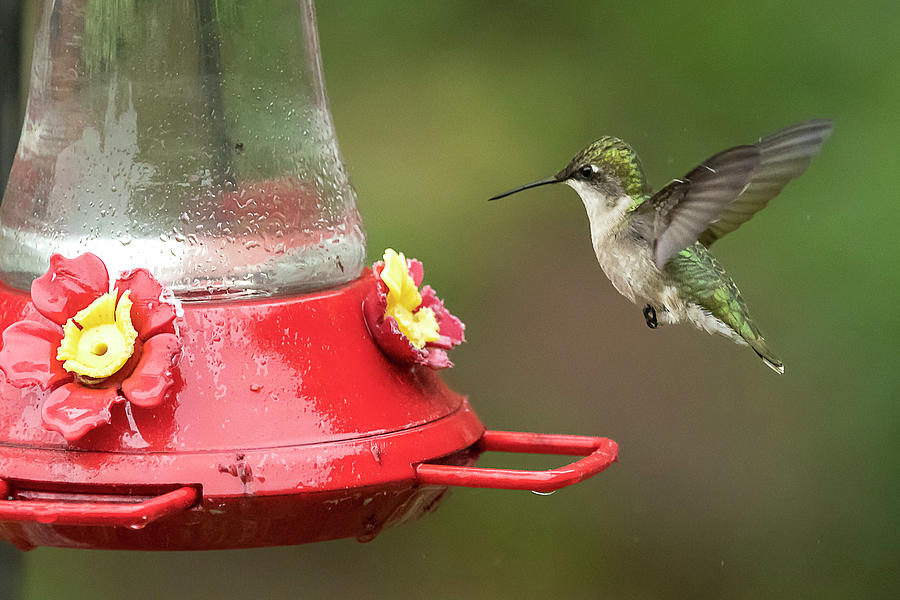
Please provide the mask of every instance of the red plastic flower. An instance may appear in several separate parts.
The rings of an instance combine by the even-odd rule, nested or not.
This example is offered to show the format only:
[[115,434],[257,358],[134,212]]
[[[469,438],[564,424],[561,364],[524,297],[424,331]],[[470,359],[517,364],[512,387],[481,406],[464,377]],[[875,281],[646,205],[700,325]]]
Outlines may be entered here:
[[77,440],[94,428],[110,422],[112,405],[128,400],[138,407],[151,408],[162,403],[173,384],[172,370],[180,353],[181,343],[175,328],[175,306],[164,296],[169,292],[145,269],[134,269],[121,275],[110,290],[109,274],[103,261],[89,252],[73,259],[53,254],[48,272],[34,281],[31,290],[32,305],[37,311],[3,330],[0,366],[10,384],[20,388],[35,385],[50,392],[43,402],[41,415],[44,426],[60,433],[69,441]]
[[374,263],[373,268],[376,284],[364,304],[364,313],[369,330],[383,352],[396,361],[407,364],[421,364],[437,369],[453,366],[447,354],[452,347],[465,341],[464,334],[465,325],[447,310],[432,288],[426,285],[419,291],[424,273],[422,263],[414,259],[406,259],[403,254],[388,248],[384,255],[384,260]]

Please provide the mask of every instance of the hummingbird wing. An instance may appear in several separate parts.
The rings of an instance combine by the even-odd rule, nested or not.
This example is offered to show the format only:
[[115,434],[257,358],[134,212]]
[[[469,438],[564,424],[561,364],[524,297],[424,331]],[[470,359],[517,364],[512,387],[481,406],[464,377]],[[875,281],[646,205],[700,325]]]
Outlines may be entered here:
[[696,242],[698,238],[719,216],[725,208],[737,198],[749,183],[753,172],[760,162],[760,149],[755,145],[745,145],[728,149],[713,156],[681,178],[671,182],[635,209],[649,225],[648,237],[653,243],[654,261],[661,270],[673,255]]
[[759,140],[755,145],[760,151],[760,161],[750,178],[749,184],[734,201],[726,205],[711,224],[699,237],[699,241],[707,247],[724,235],[733,231],[749,219],[779,193],[788,182],[802,174],[807,168],[833,130],[833,121],[826,119],[816,119],[795,124]]

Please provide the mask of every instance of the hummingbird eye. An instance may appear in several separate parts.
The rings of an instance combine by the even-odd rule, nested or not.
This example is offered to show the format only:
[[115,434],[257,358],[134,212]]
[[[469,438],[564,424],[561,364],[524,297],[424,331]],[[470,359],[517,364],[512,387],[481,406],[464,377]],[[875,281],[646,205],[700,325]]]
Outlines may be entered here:
[[592,165],[584,165],[579,169],[579,173],[583,178],[588,179],[592,177],[595,173],[594,169]]

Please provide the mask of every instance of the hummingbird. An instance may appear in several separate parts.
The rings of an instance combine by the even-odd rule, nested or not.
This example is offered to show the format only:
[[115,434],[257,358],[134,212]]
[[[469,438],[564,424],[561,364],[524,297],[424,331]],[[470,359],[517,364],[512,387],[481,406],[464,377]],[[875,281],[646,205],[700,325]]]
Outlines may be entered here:
[[711,334],[720,334],[753,350],[775,373],[784,374],[784,364],[772,350],[754,322],[738,287],[709,249],[716,240],[737,229],[776,196],[787,183],[804,172],[833,130],[832,120],[814,119],[786,127],[751,144],[736,146],[717,153],[680,178],[675,179],[654,193],[649,187],[638,155],[626,142],[606,135],[584,148],[560,172],[491,197],[492,201],[538,186],[563,183],[575,189],[583,202],[589,219],[592,244],[600,266],[618,292],[634,303],[644,304],[643,317],[650,329],[686,321]]

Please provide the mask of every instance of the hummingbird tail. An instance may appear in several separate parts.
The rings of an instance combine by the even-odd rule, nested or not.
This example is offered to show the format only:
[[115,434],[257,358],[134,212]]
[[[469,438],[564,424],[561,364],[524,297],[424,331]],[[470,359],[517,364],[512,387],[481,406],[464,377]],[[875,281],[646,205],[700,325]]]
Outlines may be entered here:
[[764,338],[759,336],[754,338],[746,340],[750,346],[763,361],[765,364],[778,374],[784,374],[785,370],[783,363],[767,345]]

